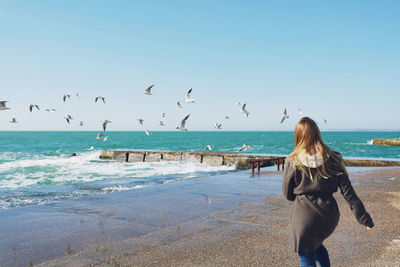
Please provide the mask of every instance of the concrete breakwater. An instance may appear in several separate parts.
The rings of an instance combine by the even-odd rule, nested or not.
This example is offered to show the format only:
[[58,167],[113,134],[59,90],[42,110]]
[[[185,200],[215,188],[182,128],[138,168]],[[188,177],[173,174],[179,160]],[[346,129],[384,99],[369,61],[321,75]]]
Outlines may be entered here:
[[396,146],[400,146],[400,139],[373,139],[373,144],[376,145],[385,145]]
[[261,167],[272,166],[275,164],[276,160],[274,160],[277,156],[268,155],[246,154],[223,152],[199,151],[175,151],[127,150],[103,150],[99,158],[104,159],[115,160],[121,162],[126,162],[130,163],[135,162],[150,162],[173,161],[189,161],[209,164],[212,166],[220,166],[224,165],[229,166],[235,165],[237,169],[242,170],[251,168],[251,162],[255,160],[262,160]]
[[[100,155],[100,158],[106,160],[115,160],[121,162],[126,162],[130,163],[137,162],[150,162],[173,161],[189,161],[202,163],[206,163],[212,166],[218,166],[225,165],[230,166],[235,165],[238,170],[250,169],[252,162],[260,160],[261,167],[273,166],[273,165],[277,164],[276,157],[286,157],[284,156],[257,154],[244,154],[233,152],[220,152],[198,151],[163,151],[141,150],[103,150]],[[350,159],[346,158],[345,162],[347,166],[379,167],[394,166],[400,166],[400,161],[386,160],[360,159]],[[279,164],[283,163],[281,160]]]

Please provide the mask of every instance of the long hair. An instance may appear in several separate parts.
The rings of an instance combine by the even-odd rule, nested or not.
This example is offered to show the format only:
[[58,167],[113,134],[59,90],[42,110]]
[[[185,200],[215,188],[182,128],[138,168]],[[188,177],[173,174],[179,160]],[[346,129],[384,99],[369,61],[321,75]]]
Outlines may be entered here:
[[[313,180],[313,178],[308,160],[308,155],[312,156],[317,162],[317,155],[321,160],[322,158],[321,165],[317,167],[318,173],[320,173],[322,177],[328,179],[333,174],[338,175],[345,171],[345,167],[344,162],[340,154],[334,152],[324,143],[319,129],[315,121],[308,117],[302,117],[296,125],[294,137],[294,149],[288,157],[292,164],[298,169],[306,173],[306,168],[307,168],[310,179]],[[304,165],[304,159],[306,160],[307,166]]]

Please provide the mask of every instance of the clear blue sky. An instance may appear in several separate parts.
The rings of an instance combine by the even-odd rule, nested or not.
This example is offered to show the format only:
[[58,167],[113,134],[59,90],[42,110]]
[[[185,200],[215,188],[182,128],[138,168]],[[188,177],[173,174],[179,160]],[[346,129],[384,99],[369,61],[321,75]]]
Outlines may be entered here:
[[[400,129],[400,18],[398,14],[400,3],[396,1],[169,1],[27,1],[1,0],[0,5],[0,100],[8,100],[11,110],[0,111],[0,130],[101,130],[101,119],[112,120],[108,130],[174,130],[177,123],[187,114],[192,114],[187,123],[188,130],[213,130],[215,122],[222,122],[224,130],[291,130],[300,116],[297,111],[299,107],[309,116],[317,120],[323,130],[336,129]],[[184,105],[183,109],[176,108],[177,100],[183,102],[187,91],[191,86],[197,103]],[[83,98],[62,103],[64,93],[78,94]],[[239,112],[238,102],[247,103],[249,118]],[[42,111],[29,113],[28,107],[31,103],[40,105]],[[164,129],[158,126],[161,112],[167,113]],[[291,117],[281,125],[280,121],[284,107]],[[105,96],[107,104],[94,103],[94,96]],[[153,96],[144,95],[145,88],[154,83]],[[75,118],[69,126],[63,118],[66,113]],[[136,120],[139,116],[145,120],[145,127],[141,127]],[[56,108],[56,113],[46,113],[44,108]],[[16,117],[20,124],[10,124],[11,117]],[[322,124],[322,116],[328,121],[327,127]],[[84,127],[77,126],[81,119],[86,123]],[[224,114],[229,114],[230,120],[223,120]]]

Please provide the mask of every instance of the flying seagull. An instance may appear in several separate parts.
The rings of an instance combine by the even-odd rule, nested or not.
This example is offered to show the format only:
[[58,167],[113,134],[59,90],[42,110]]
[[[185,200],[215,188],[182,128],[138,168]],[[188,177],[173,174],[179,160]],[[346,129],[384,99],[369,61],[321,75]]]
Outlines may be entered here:
[[161,113],[161,115],[164,119],[166,115],[166,113],[162,112],[164,113]]
[[76,93],[76,99],[79,99],[80,97],[78,93]]
[[98,133],[96,139],[100,140],[103,139],[103,134],[102,133]]
[[108,136],[107,136],[106,137],[105,136],[103,140],[104,142],[108,140]]
[[178,108],[182,108],[182,107],[179,101],[178,100],[177,105]]
[[300,108],[298,108],[298,111],[299,115],[303,115],[304,114],[303,110],[302,112]]
[[11,118],[13,119],[9,122],[12,123],[18,123],[16,120],[16,118]]
[[144,120],[140,118],[137,119],[139,123],[143,126],[143,124]]
[[222,124],[218,124],[218,121],[215,125],[215,128],[219,130],[223,129],[222,128]]
[[189,130],[185,128],[186,121],[189,117],[191,114],[189,114],[181,121],[180,126],[178,126],[175,128],[181,131],[187,131]]
[[287,116],[287,112],[286,107],[284,110],[282,119],[280,123],[282,124],[284,121],[284,120],[289,118],[288,114]]
[[67,115],[64,116],[64,117],[69,124],[71,122],[69,121],[73,119],[72,116],[67,114]]
[[36,104],[31,104],[29,107],[30,112],[32,112],[34,107],[38,110],[40,110],[39,106]]
[[196,100],[192,98],[191,97],[190,95],[192,91],[192,88],[190,88],[187,93],[186,96],[185,103],[194,103]]
[[82,120],[81,122],[80,120],[80,122],[79,126],[83,126],[84,125]]
[[210,150],[210,152],[213,148],[214,147],[210,145],[206,145],[205,147],[205,151]]
[[98,100],[101,99],[105,105],[105,97],[99,96],[98,95],[95,99],[95,103],[97,103]]
[[145,90],[144,94],[145,93],[147,95],[152,95],[151,90],[154,86],[154,84],[150,86]]
[[50,112],[56,112],[56,110],[54,109],[45,109],[45,111]]
[[325,125],[327,125],[327,120],[323,118],[322,119]]
[[225,114],[224,119],[230,119],[230,117],[229,116]]
[[247,103],[243,104],[241,108],[241,112],[246,114],[246,117],[248,117],[250,113],[246,110],[246,104]]
[[250,149],[250,146],[246,144],[241,145],[243,146],[238,150],[240,152],[248,149],[249,147]]
[[0,110],[6,110],[11,108],[6,107],[6,102],[9,102],[7,101],[0,101]]
[[159,125],[161,126],[165,126],[165,125],[161,120]]
[[103,122],[102,127],[103,127],[103,131],[107,130],[106,129],[106,125],[109,123],[111,123],[111,121],[110,121],[106,119],[101,122]]
[[67,94],[64,94],[63,98],[63,102],[65,102],[67,98],[70,99],[71,99],[71,95]]
[[145,130],[145,134],[149,136],[150,134],[151,133],[147,130]]

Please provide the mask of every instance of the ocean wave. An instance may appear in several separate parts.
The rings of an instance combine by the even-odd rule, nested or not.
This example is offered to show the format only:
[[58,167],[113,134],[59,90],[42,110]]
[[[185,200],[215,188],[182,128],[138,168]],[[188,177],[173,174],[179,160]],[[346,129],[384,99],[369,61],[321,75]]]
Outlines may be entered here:
[[80,182],[90,182],[108,179],[131,178],[139,178],[143,180],[150,177],[167,177],[175,178],[172,176],[188,176],[192,175],[197,176],[206,173],[213,173],[234,170],[234,166],[211,166],[206,164],[193,162],[151,162],[123,163],[112,161],[105,161],[99,160],[99,151],[93,152],[86,152],[73,157],[69,157],[65,155],[59,156],[39,156],[35,159],[24,159],[0,164],[0,189],[15,189],[40,185],[47,185]]

